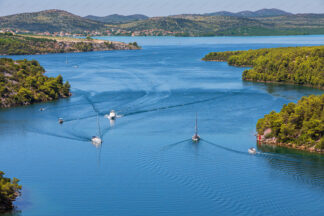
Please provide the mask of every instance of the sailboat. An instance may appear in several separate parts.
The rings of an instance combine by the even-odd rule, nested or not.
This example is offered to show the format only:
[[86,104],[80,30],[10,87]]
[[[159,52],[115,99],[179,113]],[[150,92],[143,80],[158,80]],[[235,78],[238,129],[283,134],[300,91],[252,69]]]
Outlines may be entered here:
[[109,114],[109,116],[107,113],[106,117],[111,120],[115,120],[117,117],[117,115],[115,111],[113,110],[111,110]]
[[100,144],[101,146],[102,141],[101,136],[100,127],[98,115],[97,116],[97,120],[98,130],[99,136],[92,136],[91,140],[93,145],[95,145],[97,148]]
[[200,137],[198,134],[197,119],[197,112],[196,114],[195,129],[195,133],[192,137],[192,141],[197,143],[198,141],[199,143]]
[[248,151],[249,154],[256,154],[256,149],[252,147],[253,148],[249,148]]

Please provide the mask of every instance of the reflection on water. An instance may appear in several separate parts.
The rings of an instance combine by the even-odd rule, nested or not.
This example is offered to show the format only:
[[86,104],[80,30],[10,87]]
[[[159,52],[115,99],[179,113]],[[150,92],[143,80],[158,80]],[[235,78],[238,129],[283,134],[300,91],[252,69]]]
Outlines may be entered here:
[[268,153],[266,158],[271,168],[278,170],[294,178],[299,181],[318,186],[323,190],[324,188],[324,157],[322,154],[306,152],[298,150],[277,146],[262,144],[257,144],[257,149],[264,153]]
[[[260,83],[248,81],[243,81],[243,86],[248,87],[256,87],[263,90],[267,91],[267,92],[275,97],[282,97],[287,99],[288,100],[292,101],[296,101],[300,99],[300,98],[295,96],[300,94],[305,95],[314,94],[322,94],[323,92],[322,90],[310,88],[311,87],[307,87],[295,85],[286,84],[272,83],[268,83],[265,85],[264,83]],[[299,94],[296,94],[296,92],[299,93]]]
[[115,120],[111,119],[109,119],[110,127],[114,127],[115,125]]
[[21,216],[22,215],[22,211],[20,210],[15,210],[5,213],[2,214],[0,213],[2,216]]

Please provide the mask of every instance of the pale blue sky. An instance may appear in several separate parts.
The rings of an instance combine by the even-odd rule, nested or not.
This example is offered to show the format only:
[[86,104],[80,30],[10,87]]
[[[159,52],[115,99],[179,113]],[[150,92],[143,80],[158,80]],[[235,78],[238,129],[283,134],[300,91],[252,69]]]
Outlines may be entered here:
[[25,12],[31,12],[49,9],[59,9],[66,10],[75,14],[83,16],[91,14],[101,16],[108,15],[116,13],[126,15],[138,13],[150,16],[160,16],[187,13],[202,13],[219,11],[224,10],[235,12],[245,10],[256,10],[264,8],[276,8],[295,13],[324,13],[324,0],[0,0],[0,16]]

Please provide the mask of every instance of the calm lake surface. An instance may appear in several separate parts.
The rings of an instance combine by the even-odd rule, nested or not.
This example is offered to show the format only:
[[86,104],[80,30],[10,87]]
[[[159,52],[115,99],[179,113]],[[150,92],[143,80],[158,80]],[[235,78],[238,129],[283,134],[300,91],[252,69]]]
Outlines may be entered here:
[[[19,177],[23,186],[23,196],[16,201],[17,211],[9,215],[37,216],[58,215],[112,215],[116,216],[205,215],[324,215],[324,156],[265,146],[257,146],[254,134],[257,120],[272,110],[279,111],[284,103],[294,102],[306,95],[324,93],[319,90],[302,87],[245,82],[240,79],[244,68],[232,67],[223,62],[204,62],[200,59],[210,51],[241,50],[287,46],[319,45],[324,43],[324,36],[289,36],[285,37],[238,37],[184,38],[162,37],[114,37],[106,39],[128,42],[137,41],[144,49],[133,51],[116,51],[28,56],[14,56],[15,59],[37,59],[45,68],[48,76],[61,75],[72,84],[73,97],[55,102],[24,107],[0,110],[0,168],[9,177]],[[203,140],[197,144],[191,143],[197,111],[199,132]],[[89,138],[100,133],[104,141],[101,147],[94,147]],[[122,117],[113,122],[103,117],[112,109],[116,110]],[[254,156],[247,154],[247,149],[256,145],[260,153]],[[64,124],[58,124],[58,117],[64,118]],[[38,109],[45,107],[43,113]],[[97,123],[98,115],[100,131]]]

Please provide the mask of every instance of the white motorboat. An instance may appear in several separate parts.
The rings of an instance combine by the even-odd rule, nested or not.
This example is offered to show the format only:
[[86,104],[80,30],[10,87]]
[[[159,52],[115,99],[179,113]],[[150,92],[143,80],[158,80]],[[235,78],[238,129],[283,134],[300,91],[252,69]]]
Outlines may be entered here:
[[252,147],[253,148],[249,148],[248,151],[249,154],[256,154],[256,149]]
[[97,136],[93,136],[91,139],[93,145],[97,146],[101,144],[102,143],[102,139],[101,138]]
[[59,118],[58,121],[60,124],[63,124],[64,121],[63,118]]
[[200,138],[201,139],[199,135],[198,134],[197,119],[197,113],[196,115],[195,129],[195,133],[192,137],[192,141],[197,142],[195,143],[199,142]]

